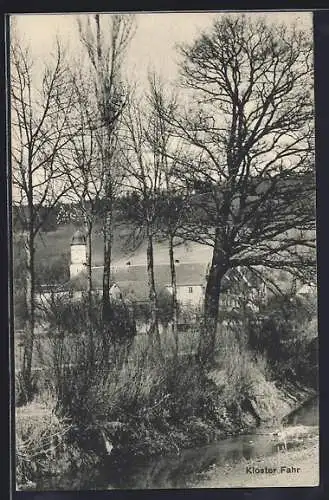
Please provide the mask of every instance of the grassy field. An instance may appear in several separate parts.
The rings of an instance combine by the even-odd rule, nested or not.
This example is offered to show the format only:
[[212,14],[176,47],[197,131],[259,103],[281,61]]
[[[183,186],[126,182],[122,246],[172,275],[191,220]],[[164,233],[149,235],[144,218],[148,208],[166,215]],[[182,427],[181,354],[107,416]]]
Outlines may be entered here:
[[[56,231],[44,233],[37,238],[36,251],[36,259],[49,263],[64,255],[69,259],[71,238],[77,228],[73,224],[61,225]],[[140,246],[134,250],[129,244],[128,239],[130,231],[130,227],[126,226],[115,229],[112,252],[113,260],[117,265],[123,265],[129,260],[132,265],[140,265],[145,263],[146,259],[146,242],[142,242]],[[175,249],[175,258],[183,262],[209,262],[211,258],[212,248],[207,246],[195,243],[190,243],[177,246]],[[99,266],[103,264],[103,239],[100,226],[96,226],[93,236],[92,245],[92,258],[94,266]],[[168,246],[167,242],[156,242],[154,246],[155,264],[169,263],[168,250]]]
[[[70,245],[72,237],[77,228],[74,224],[70,223],[58,227],[56,231],[45,232],[38,235],[36,242],[36,259],[39,261],[50,263],[62,257],[68,262],[70,254]],[[112,252],[112,258],[115,265],[125,265],[128,259],[132,265],[141,265],[145,264],[146,258],[146,241],[142,240],[140,244],[137,248],[133,248],[130,238],[132,232],[131,227],[127,224],[116,228],[114,234]],[[212,253],[212,247],[196,243],[189,242],[175,247],[175,258],[181,262],[203,262],[207,263],[211,261]],[[92,241],[92,265],[99,266],[103,265],[103,238],[100,225],[96,223]],[[154,256],[155,264],[162,264],[169,263],[168,248],[168,243],[164,241],[159,241],[154,243]]]
[[[56,231],[54,231],[43,233],[37,238],[36,253],[36,258],[48,262],[52,261],[63,255],[69,256],[70,252],[70,245],[72,237],[77,228],[74,224],[61,225]],[[102,265],[103,239],[100,228],[98,225],[94,231],[92,246],[93,265]],[[123,243],[124,231],[119,231],[114,241],[113,254],[114,258],[122,253],[123,249]]]

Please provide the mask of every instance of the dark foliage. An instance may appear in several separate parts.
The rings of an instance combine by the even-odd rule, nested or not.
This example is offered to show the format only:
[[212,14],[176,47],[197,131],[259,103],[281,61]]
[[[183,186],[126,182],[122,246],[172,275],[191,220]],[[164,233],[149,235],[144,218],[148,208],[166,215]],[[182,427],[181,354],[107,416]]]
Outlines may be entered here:
[[284,381],[290,380],[303,383],[317,389],[317,367],[318,363],[317,354],[317,345],[316,302],[315,298],[304,298],[291,294],[280,296],[275,296],[262,308],[258,317],[250,320],[248,329],[249,343],[254,352],[265,354],[276,377]]

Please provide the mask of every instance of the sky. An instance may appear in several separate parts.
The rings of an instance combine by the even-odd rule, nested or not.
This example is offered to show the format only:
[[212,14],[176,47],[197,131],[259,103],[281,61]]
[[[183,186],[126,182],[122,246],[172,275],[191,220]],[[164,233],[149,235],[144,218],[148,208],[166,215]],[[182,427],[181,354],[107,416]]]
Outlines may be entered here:
[[[126,68],[135,81],[146,81],[148,70],[153,69],[159,73],[166,80],[175,79],[178,73],[176,43],[191,42],[200,32],[209,27],[217,16],[226,14],[205,12],[179,13],[136,13],[136,32],[126,58]],[[56,35],[60,36],[73,54],[79,50],[79,44],[76,14],[61,14],[45,15],[26,14],[15,16],[19,31],[30,42],[35,59],[39,61],[46,60],[52,48]],[[309,12],[279,12],[267,12],[265,16],[269,21],[290,23],[297,22],[299,27],[311,28],[313,15]],[[260,15],[264,17],[264,13],[252,13],[253,16]]]
[[[210,27],[216,17],[227,13],[210,12],[174,13],[136,13],[136,31],[129,47],[125,62],[125,72],[131,82],[137,82],[141,91],[145,90],[149,70],[155,70],[166,81],[175,81],[178,76],[178,57],[176,45],[184,42],[190,43],[203,31]],[[33,69],[42,71],[43,66],[49,59],[49,55],[54,47],[56,36],[60,37],[69,54],[77,56],[81,49],[78,32],[77,21],[77,14],[47,14],[21,14],[12,16],[15,20],[20,36],[30,44],[35,65]],[[283,22],[288,24],[297,23],[299,28],[311,29],[312,23],[312,14],[308,12],[277,12],[255,13],[249,15],[265,17],[269,22]],[[15,188],[12,195],[15,199]],[[83,18],[88,14],[82,14]]]

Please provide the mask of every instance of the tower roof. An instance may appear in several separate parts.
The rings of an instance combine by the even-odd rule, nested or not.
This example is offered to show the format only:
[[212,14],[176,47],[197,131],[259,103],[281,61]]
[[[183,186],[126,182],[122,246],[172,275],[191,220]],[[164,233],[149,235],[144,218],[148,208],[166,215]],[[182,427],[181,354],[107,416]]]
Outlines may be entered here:
[[72,236],[71,245],[85,245],[86,243],[86,239],[85,235],[82,231],[78,229]]

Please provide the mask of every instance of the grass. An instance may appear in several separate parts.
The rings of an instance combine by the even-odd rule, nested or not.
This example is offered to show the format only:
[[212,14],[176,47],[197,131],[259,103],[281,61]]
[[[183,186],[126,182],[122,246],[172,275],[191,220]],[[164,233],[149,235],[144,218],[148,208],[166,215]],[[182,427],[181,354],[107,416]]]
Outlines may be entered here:
[[[77,228],[77,227],[72,224],[67,224],[58,227],[57,231],[52,231],[40,234],[37,239],[36,244],[36,259],[46,262],[50,262],[63,255],[69,256],[70,252],[70,245],[72,237]],[[103,244],[99,226],[97,226],[95,232],[93,239],[93,251],[94,265],[101,265],[102,261],[102,248]]]
[[35,482],[39,476],[48,472],[53,472],[57,470],[57,462],[59,455],[63,453],[65,445],[65,435],[70,429],[70,425],[63,419],[59,419],[55,415],[50,405],[40,404],[34,402],[16,410],[16,475],[18,485],[24,485]]
[[[30,406],[26,406],[17,412],[19,458],[18,469],[21,484],[36,483],[43,488],[48,474],[52,477],[71,474],[73,478],[78,467],[88,467],[93,456],[98,461],[104,452],[104,444],[100,437],[104,431],[107,440],[115,447],[109,458],[117,461],[164,454],[206,444],[227,436],[239,434],[257,426],[257,419],[245,402],[253,400],[257,412],[262,411],[265,418],[280,413],[282,403],[272,381],[268,379],[266,359],[252,357],[240,335],[234,336],[231,331],[223,329],[219,332],[217,358],[218,368],[212,376],[204,373],[193,356],[198,338],[197,327],[181,337],[181,353],[186,354],[177,360],[173,357],[173,340],[169,329],[162,336],[162,348],[165,355],[163,360],[155,360],[149,349],[149,339],[147,335],[136,335],[129,353],[122,365],[116,367],[110,362],[106,363],[104,372],[96,369],[94,364],[88,365],[88,352],[82,348],[83,317],[80,317],[81,329],[75,344],[68,343],[65,362],[76,355],[81,370],[73,370],[51,356],[47,359],[44,352],[43,362],[48,366],[47,380],[53,382],[42,385],[41,392]],[[73,441],[69,444],[63,438],[58,449],[61,453],[60,458],[49,445],[54,434],[65,435],[65,416],[70,416],[69,424],[74,428],[71,435]],[[56,394],[56,404],[60,412],[56,418],[49,410],[53,405],[51,394]],[[59,347],[57,342],[51,345],[55,350]],[[29,412],[35,416],[29,419]]]
[[[57,259],[62,255],[69,256],[71,239],[77,228],[73,223],[59,226],[57,230],[40,234],[37,238],[36,243],[36,259],[46,262],[50,262]],[[142,242],[140,246],[135,250],[130,249],[127,240],[130,230],[129,226],[127,225],[115,229],[112,253],[113,259],[119,264],[124,264],[128,258],[136,265],[145,264],[146,247],[146,243]],[[207,262],[211,259],[211,247],[195,243],[191,243],[188,245],[181,245],[175,248],[175,257],[182,262],[196,261]],[[97,266],[103,264],[103,241],[100,224],[96,224],[92,242],[92,251],[93,265]],[[164,263],[168,263],[168,246],[166,242],[156,242],[154,248],[155,260],[156,264]]]
[[78,481],[77,489],[83,482],[83,478],[88,476],[97,466],[99,458],[96,454],[82,449],[74,443],[70,437],[72,426],[67,418],[59,417],[55,412],[55,403],[49,394],[42,397],[21,408],[16,408],[16,489],[21,490],[34,490],[45,489],[48,479],[56,484],[60,484],[65,476],[71,477],[70,487],[72,487],[73,476],[81,476]]

